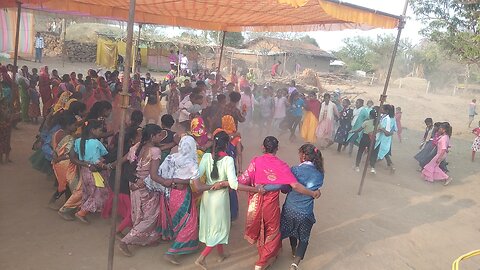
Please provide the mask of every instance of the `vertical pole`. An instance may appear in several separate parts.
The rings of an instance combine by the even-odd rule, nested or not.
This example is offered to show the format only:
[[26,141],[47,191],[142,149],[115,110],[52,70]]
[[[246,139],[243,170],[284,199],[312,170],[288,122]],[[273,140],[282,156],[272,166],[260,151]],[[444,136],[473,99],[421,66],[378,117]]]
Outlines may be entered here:
[[140,42],[140,38],[142,26],[142,24],[139,24],[138,37],[136,43],[133,59],[133,72],[135,75],[137,68],[141,68],[139,67],[137,67],[137,57],[141,57],[142,56],[137,54]]
[[[399,20],[398,30],[396,40],[393,49],[389,67],[382,95],[380,97],[380,109],[384,104],[387,97],[387,92],[394,64],[395,59],[399,45],[402,31],[404,27],[405,23],[405,19],[409,0],[405,0],[404,8],[402,15]],[[373,148],[375,145],[375,140],[372,140],[370,144],[367,156],[363,170],[362,176],[358,192],[358,195],[361,195],[363,187],[370,158],[372,154]],[[374,129],[373,133],[375,137],[376,136],[378,129],[380,114],[375,121]]]
[[114,250],[116,230],[116,222],[118,202],[118,196],[120,189],[120,182],[122,163],[120,162],[122,158],[124,150],[125,130],[125,119],[129,103],[129,96],[128,92],[130,77],[130,70],[132,58],[132,50],[133,28],[135,12],[135,6],[136,0],[130,0],[129,15],[128,19],[126,49],[125,58],[125,68],[123,80],[122,91],[120,94],[122,96],[121,107],[120,127],[117,151],[117,161],[115,175],[114,195],[111,218],[111,224],[109,244],[108,255],[108,270],[113,270]]
[[[223,35],[221,45],[219,59],[218,70],[218,74],[221,74],[221,69],[222,59],[224,47],[225,37],[226,35],[226,31],[223,31]],[[217,80],[216,82],[217,86],[219,84],[220,76],[217,76]]]
[[66,51],[66,41],[65,43],[66,37],[66,20],[64,17],[62,20],[62,21],[63,38],[62,39],[62,67],[65,67],[65,63]]
[[[18,71],[18,61],[19,39],[20,26],[21,16],[21,7],[22,3],[18,1],[17,2],[17,16],[16,33],[15,40],[14,57],[14,61],[13,76],[12,81],[13,79],[13,96],[12,94],[13,99],[13,103],[14,109],[16,108],[20,109],[20,104],[18,86],[16,82],[16,75]],[[14,111],[17,112],[17,110]]]

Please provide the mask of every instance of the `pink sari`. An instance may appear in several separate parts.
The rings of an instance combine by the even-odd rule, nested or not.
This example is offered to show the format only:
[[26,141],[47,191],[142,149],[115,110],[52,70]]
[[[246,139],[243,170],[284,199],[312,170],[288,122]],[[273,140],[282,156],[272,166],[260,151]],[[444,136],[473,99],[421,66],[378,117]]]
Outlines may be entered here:
[[[280,220],[279,191],[272,191],[261,195],[257,193],[250,193],[249,198],[245,232],[245,239],[251,244],[257,244],[259,258],[256,263],[257,266],[267,266],[273,263],[276,258],[281,247]],[[254,186],[260,184],[264,185],[269,184],[275,185],[290,184],[297,182],[288,165],[277,157],[271,154],[264,154],[264,155],[253,159],[248,168],[238,179],[238,183]]]

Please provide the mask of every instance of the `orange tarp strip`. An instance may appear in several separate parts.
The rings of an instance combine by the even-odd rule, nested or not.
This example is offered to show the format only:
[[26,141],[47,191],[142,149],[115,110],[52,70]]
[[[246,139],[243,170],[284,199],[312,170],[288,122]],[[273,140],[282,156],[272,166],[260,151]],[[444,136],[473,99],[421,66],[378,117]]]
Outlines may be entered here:
[[398,19],[396,19],[379,14],[377,14],[346,6],[335,3],[318,0],[319,3],[323,10],[331,16],[337,19],[344,21],[348,21],[380,28],[396,28],[398,25]]
[[[208,30],[221,30],[234,32],[247,31],[267,31],[284,32],[352,29],[395,28],[398,23],[398,17],[379,14],[374,11],[350,6],[324,0],[136,0],[135,22],[140,23],[177,26]],[[119,20],[127,20],[128,14],[129,0],[22,0],[24,8],[52,12]],[[11,0],[0,1],[0,8],[12,6],[15,2]]]

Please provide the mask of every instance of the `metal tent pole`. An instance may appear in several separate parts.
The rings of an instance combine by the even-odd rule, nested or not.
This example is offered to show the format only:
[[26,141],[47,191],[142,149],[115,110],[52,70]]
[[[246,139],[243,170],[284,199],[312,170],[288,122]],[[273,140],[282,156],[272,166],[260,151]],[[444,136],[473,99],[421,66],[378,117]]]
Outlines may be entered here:
[[108,270],[113,270],[114,252],[115,239],[118,201],[118,196],[120,189],[120,181],[122,164],[121,160],[123,156],[125,135],[125,120],[129,103],[129,95],[128,93],[130,77],[130,70],[132,58],[132,49],[133,29],[135,13],[135,6],[136,0],[130,0],[129,15],[128,19],[126,49],[125,58],[125,68],[123,80],[122,91],[120,94],[122,96],[121,107],[120,127],[117,151],[117,160],[115,176],[114,196],[113,201],[109,244],[108,255]]
[[[409,0],[405,0],[404,8],[402,15],[399,20],[398,30],[396,40],[394,45],[387,75],[382,95],[380,97],[380,109],[384,104],[387,97],[387,92],[394,64],[395,59],[399,45],[402,31],[404,27],[405,23],[405,19]],[[363,187],[365,181],[366,173],[375,142],[373,139],[370,143],[366,161],[363,169],[362,176],[358,192],[358,195],[361,195]],[[374,129],[373,134],[377,134],[379,122],[379,116],[375,121]]]
[[13,99],[14,109],[17,105],[19,109],[20,108],[20,104],[18,86],[16,82],[16,75],[18,71],[18,61],[19,39],[20,26],[21,16],[21,11],[22,3],[18,1],[17,2],[17,18],[15,42],[14,53],[14,59],[13,66],[14,64],[13,73],[13,79],[12,77],[13,83]]

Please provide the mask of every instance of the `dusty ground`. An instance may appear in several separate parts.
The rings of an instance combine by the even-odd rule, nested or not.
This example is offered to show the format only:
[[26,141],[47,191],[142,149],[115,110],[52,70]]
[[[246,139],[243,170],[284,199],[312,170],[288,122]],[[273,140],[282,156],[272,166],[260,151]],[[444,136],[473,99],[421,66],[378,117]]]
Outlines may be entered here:
[[[337,154],[333,148],[324,151],[327,172],[322,197],[316,201],[315,209],[317,222],[313,229],[310,245],[305,260],[301,265],[302,269],[348,270],[353,269],[383,270],[388,269],[449,269],[452,261],[462,254],[479,248],[480,225],[478,225],[480,187],[476,182],[480,175],[479,161],[471,163],[469,159],[472,137],[465,126],[467,98],[427,95],[410,89],[392,89],[388,101],[404,109],[404,141],[401,145],[396,138],[393,145],[393,157],[397,170],[395,175],[388,174],[383,161],[378,167],[377,176],[368,175],[362,196],[357,195],[361,175],[352,170],[353,160],[346,154]],[[97,217],[92,218],[90,225],[64,221],[53,211],[46,207],[47,201],[54,190],[52,182],[46,181],[45,176],[32,169],[29,164],[30,148],[38,127],[21,123],[18,130],[14,130],[12,142],[14,163],[0,166],[1,181],[3,186],[0,190],[0,269],[106,269],[109,222]],[[451,185],[446,187],[439,183],[432,184],[421,181],[413,156],[416,152],[423,127],[422,120],[429,115],[436,120],[450,120],[454,128],[453,147],[449,157],[451,175],[455,178]],[[252,269],[257,251],[242,238],[247,196],[241,193],[240,200],[241,218],[233,225],[228,249],[232,256],[222,264],[215,263],[214,256],[209,259],[211,269]],[[125,270],[144,269],[197,269],[192,265],[197,254],[183,257],[181,266],[172,266],[164,262],[161,256],[168,246],[164,244],[157,247],[134,248],[135,257],[127,258],[115,251],[115,269]],[[243,130],[246,160],[260,153],[259,148],[260,141],[255,131]],[[301,143],[290,144],[282,137],[279,156],[292,165],[298,162],[296,152]],[[289,241],[284,241],[284,250],[272,269],[288,269],[290,258]],[[480,259],[474,258],[462,264],[462,269],[480,269]],[[360,89],[370,92],[365,98],[378,99],[379,87]],[[65,70],[75,70],[85,72],[87,66],[66,64]]]

